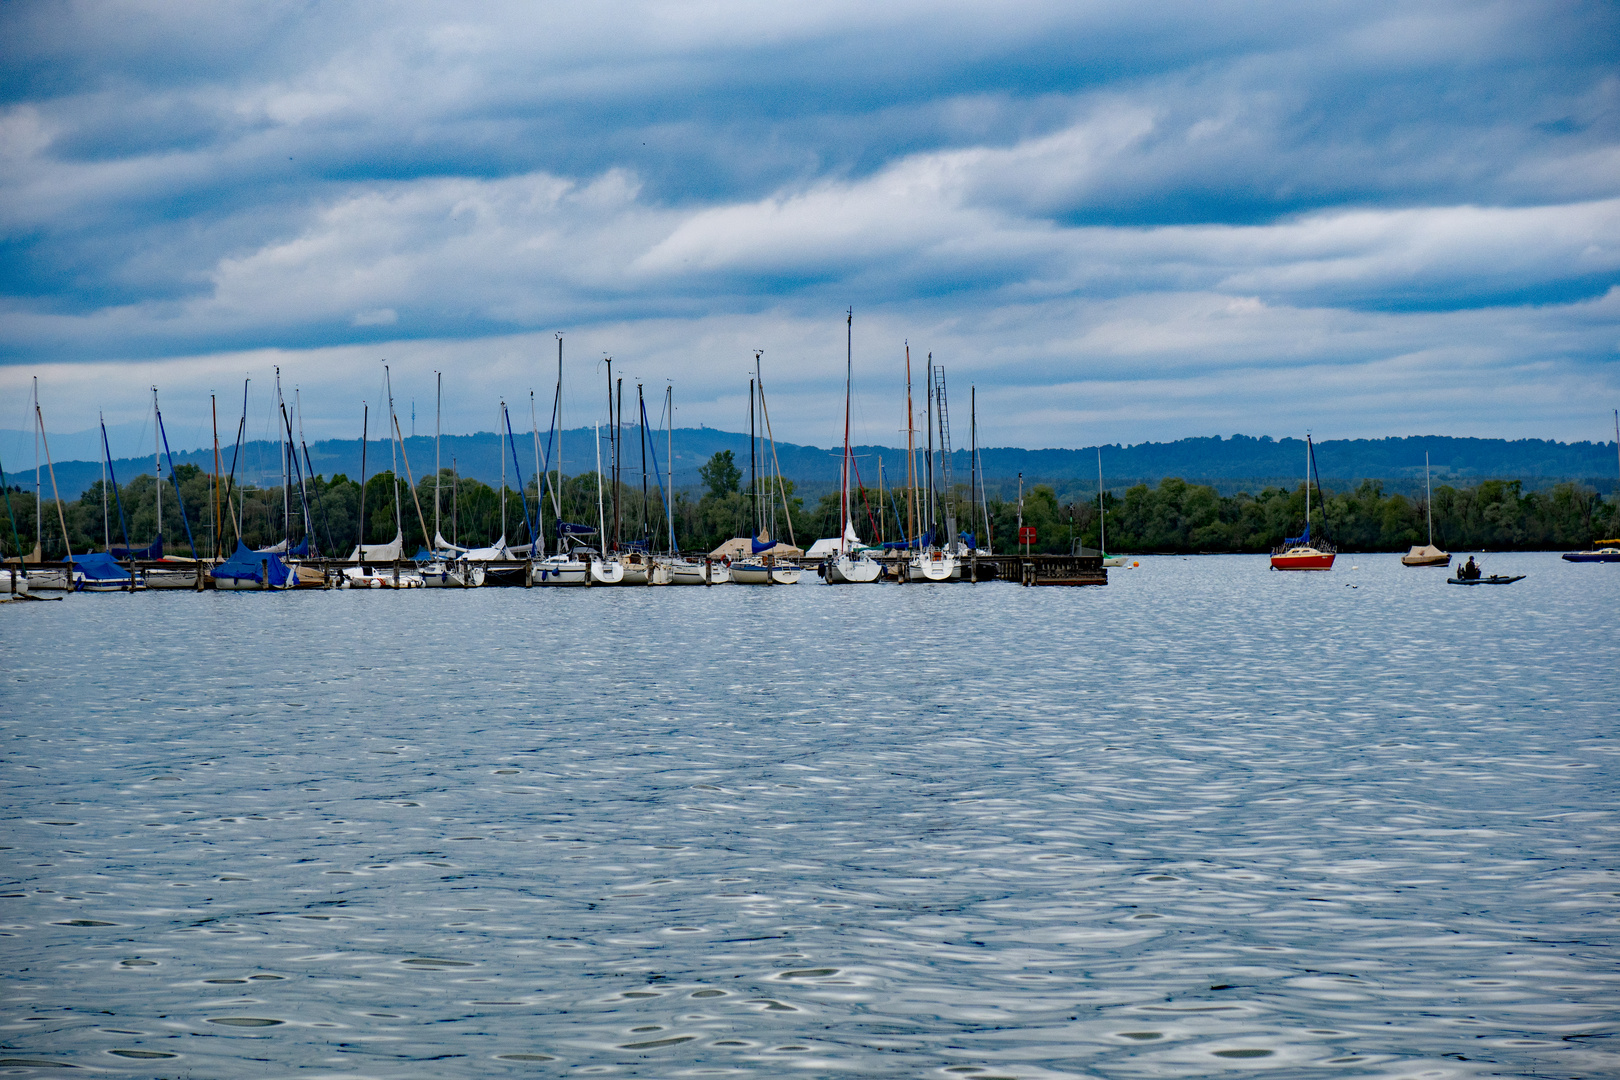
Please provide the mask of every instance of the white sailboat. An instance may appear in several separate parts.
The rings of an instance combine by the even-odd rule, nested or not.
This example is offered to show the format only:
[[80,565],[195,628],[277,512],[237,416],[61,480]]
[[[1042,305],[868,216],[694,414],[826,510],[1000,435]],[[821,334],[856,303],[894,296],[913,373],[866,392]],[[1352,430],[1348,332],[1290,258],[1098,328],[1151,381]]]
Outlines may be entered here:
[[823,564],[824,580],[830,584],[877,582],[883,566],[871,557],[869,548],[861,544],[855,532],[850,512],[852,459],[850,437],[850,417],[852,382],[852,308],[846,317],[846,413],[840,488],[840,528],[835,554]]
[[[731,582],[742,585],[782,585],[799,583],[804,569],[786,555],[774,551],[782,545],[771,540],[776,513],[776,498],[780,492],[784,516],[787,520],[791,552],[796,556],[799,549],[793,544],[791,515],[782,481],[763,390],[761,360],[763,350],[755,350],[756,376],[750,386],[750,426],[751,494],[754,507],[754,519],[749,551],[729,566]],[[761,507],[756,452],[755,393],[758,389],[758,407],[772,451],[772,466],[767,481],[768,512]]]
[[[928,360],[929,375],[926,411],[928,434],[926,466],[927,492],[924,502],[928,527],[928,543],[912,553],[906,563],[907,579],[913,582],[946,582],[960,579],[960,564],[955,543],[940,544],[936,535],[939,527],[935,486],[934,427],[937,415],[941,423],[942,450],[946,452],[942,413],[936,409],[934,366],[930,352]],[[947,513],[947,534],[955,531],[954,513]],[[909,349],[907,355],[908,381],[908,427],[910,423]]]

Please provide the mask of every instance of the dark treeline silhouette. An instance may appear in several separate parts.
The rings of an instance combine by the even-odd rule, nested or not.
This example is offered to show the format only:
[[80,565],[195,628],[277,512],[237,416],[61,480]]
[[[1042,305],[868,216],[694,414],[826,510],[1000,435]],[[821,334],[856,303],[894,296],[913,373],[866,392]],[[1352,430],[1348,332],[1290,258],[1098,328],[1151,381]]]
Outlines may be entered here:
[[[1167,479],[1106,494],[1107,546],[1113,552],[1264,552],[1301,530],[1305,508],[1304,485],[1222,495],[1214,487]],[[217,499],[211,477],[191,464],[177,469],[187,522],[199,556],[231,552],[240,536],[252,548],[309,538],[318,553],[346,558],[359,540],[360,484],[341,474],[307,482],[307,521],[301,489],[221,484]],[[1438,486],[1433,493],[1434,542],[1449,550],[1533,550],[1581,547],[1620,532],[1617,506],[1587,485],[1570,482],[1527,492],[1519,481],[1488,480],[1469,487]],[[528,543],[532,523],[554,551],[557,519],[549,482],[538,499],[534,480],[507,490],[503,520],[499,489],[444,469],[438,480],[438,522],[445,538],[464,547],[487,547],[503,535],[510,544]],[[1385,493],[1380,481],[1364,481],[1350,489],[1325,491],[1326,506],[1313,499],[1313,530],[1347,551],[1400,551],[1427,540],[1424,499]],[[60,508],[75,553],[152,543],[157,523],[157,489],[149,473],[113,489],[99,482]],[[752,535],[756,510],[733,459],[720,451],[702,468],[703,490],[676,492],[673,507],[676,540],[684,551],[709,551],[730,537]],[[435,523],[435,481],[431,475],[418,480],[414,501],[408,484],[385,471],[366,480],[364,542],[381,546],[401,533],[407,555],[427,543]],[[1050,486],[1037,483],[1024,490],[1021,523],[1036,530],[1035,552],[1060,553],[1099,546],[1096,498],[1062,497]],[[617,508],[611,483],[603,484],[602,505],[610,538],[668,549],[664,499],[656,487],[619,484]],[[807,506],[790,481],[783,481],[789,507],[784,514],[778,494],[776,538],[807,547],[817,538],[838,534],[840,507],[836,489]],[[1014,550],[1021,509],[1015,493],[981,499],[990,527],[968,505],[968,487],[957,486],[958,528],[1002,554]],[[899,539],[913,513],[902,491],[861,487],[852,492],[852,514],[858,535],[869,542]],[[0,549],[8,559],[33,550],[37,531],[33,491],[11,487],[9,520],[0,523]],[[598,483],[594,471],[564,478],[561,515],[565,521],[595,526],[598,520]],[[162,485],[164,538],[168,555],[190,555],[172,480]],[[47,498],[41,530],[44,559],[60,559],[64,553],[58,507]]]

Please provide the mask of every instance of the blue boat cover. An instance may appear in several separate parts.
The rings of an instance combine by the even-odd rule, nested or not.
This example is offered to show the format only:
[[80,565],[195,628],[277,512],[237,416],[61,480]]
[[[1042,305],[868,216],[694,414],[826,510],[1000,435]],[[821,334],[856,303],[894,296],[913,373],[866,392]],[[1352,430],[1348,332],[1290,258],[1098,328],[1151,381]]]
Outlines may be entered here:
[[290,556],[303,557],[308,557],[310,553],[310,544],[309,537],[305,536],[297,546],[290,549],[286,554]]
[[264,584],[267,570],[269,578],[269,585],[274,588],[284,586],[289,579],[290,573],[286,565],[276,553],[256,552],[247,548],[239,540],[237,548],[232,557],[210,571],[211,576],[218,579],[249,580]]
[[157,560],[163,558],[164,540],[160,533],[152,544],[142,548],[110,547],[108,553],[112,558],[120,560],[127,559]]
[[880,546],[885,550],[909,550],[928,546],[932,544],[935,530],[930,529],[927,533],[917,538],[887,542]]
[[576,535],[594,535],[597,531],[595,527],[586,525],[563,522],[558,522],[557,527],[557,536]]
[[758,554],[771,549],[778,545],[778,541],[773,540],[767,541],[762,541],[756,536],[751,536],[752,554]]
[[436,557],[429,551],[425,547],[421,547],[417,553],[411,557],[412,561],[420,563],[425,563],[434,561]]
[[72,556],[71,561],[83,572],[86,579],[93,581],[128,580],[130,574],[128,570],[117,563],[108,553],[90,553]]
[[960,538],[970,550],[976,547],[976,533],[965,531],[959,534]]
[[1285,538],[1283,542],[1284,546],[1291,546],[1301,544],[1309,544],[1311,532],[1308,521],[1301,536],[1290,538]]

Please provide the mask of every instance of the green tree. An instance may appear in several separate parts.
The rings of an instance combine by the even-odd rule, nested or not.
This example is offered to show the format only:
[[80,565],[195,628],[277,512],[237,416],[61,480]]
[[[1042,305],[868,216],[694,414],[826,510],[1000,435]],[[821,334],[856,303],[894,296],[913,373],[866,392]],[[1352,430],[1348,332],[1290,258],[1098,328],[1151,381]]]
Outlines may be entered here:
[[721,498],[728,494],[739,490],[741,474],[736,464],[731,449],[715,453],[705,465],[700,468],[700,476],[709,494]]

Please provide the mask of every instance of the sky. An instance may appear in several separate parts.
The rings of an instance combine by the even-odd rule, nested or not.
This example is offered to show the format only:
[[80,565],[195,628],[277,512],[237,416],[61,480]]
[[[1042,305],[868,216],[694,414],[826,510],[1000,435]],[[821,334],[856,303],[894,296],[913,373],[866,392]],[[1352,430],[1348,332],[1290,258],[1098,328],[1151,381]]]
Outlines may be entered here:
[[549,417],[561,333],[568,425],[606,420],[604,361],[656,399],[673,385],[677,425],[746,430],[755,349],[778,438],[824,446],[842,441],[847,311],[853,309],[854,439],[904,444],[907,345],[919,417],[929,355],[944,367],[953,430],[960,441],[971,387],[982,444],[1061,448],[1218,434],[1611,439],[1620,391],[1620,8],[1611,3],[1472,2],[920,3],[243,3],[36,2],[0,4],[0,429],[29,429],[34,378],[49,431],[69,433],[106,421],[135,454],[156,384],[171,437],[190,446],[207,441],[211,391],[230,435],[250,377],[250,429],[269,431],[274,377],[299,390],[308,438],[358,436],[362,400],[379,407],[387,361],[397,405],[430,432],[438,372],[446,431],[491,430],[501,399],[526,417],[530,390]]

